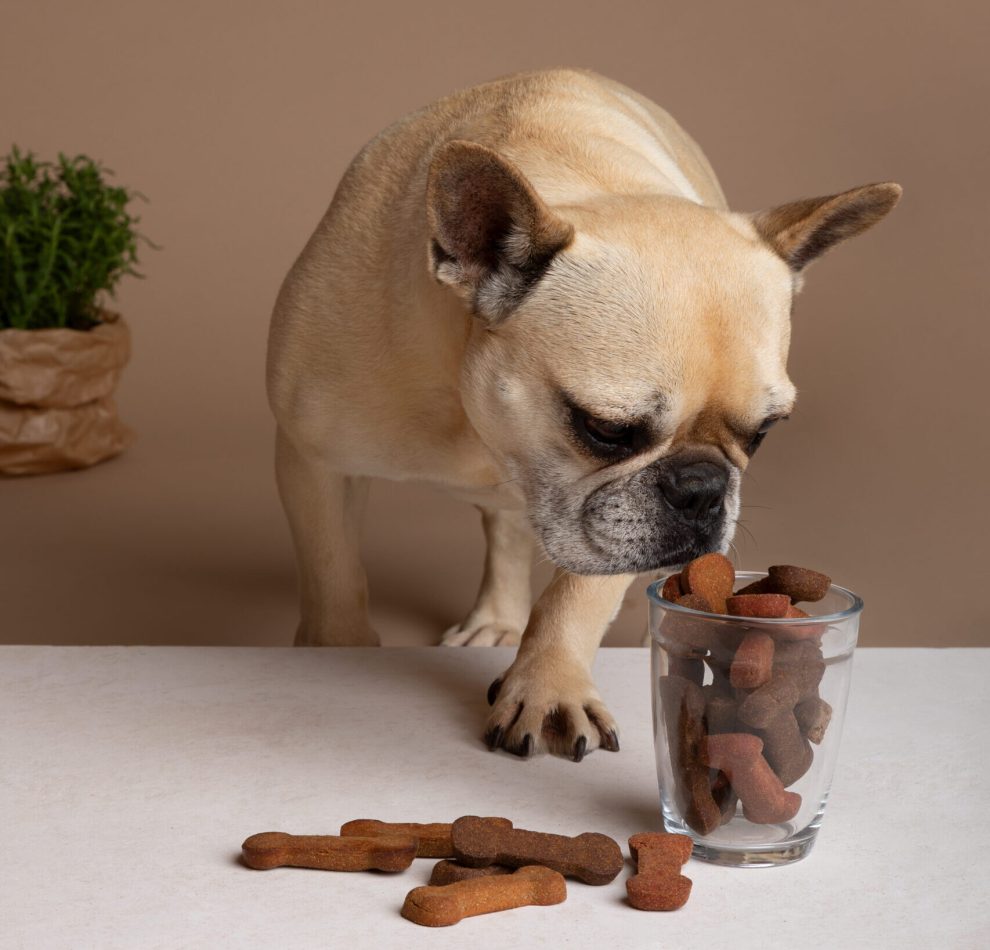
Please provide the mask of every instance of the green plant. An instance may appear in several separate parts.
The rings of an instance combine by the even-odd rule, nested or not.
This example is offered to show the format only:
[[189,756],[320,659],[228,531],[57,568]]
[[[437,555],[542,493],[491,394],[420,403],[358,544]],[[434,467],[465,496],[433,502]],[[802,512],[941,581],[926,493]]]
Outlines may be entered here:
[[38,329],[64,326],[85,331],[101,321],[97,295],[106,290],[113,297],[116,284],[123,275],[144,276],[136,271],[138,238],[153,247],[157,246],[133,229],[140,219],[130,215],[125,207],[134,196],[146,200],[142,194],[105,183],[102,166],[82,154],[70,159],[60,152],[57,163],[36,161],[32,153],[23,156],[15,145],[0,175],[0,328]]

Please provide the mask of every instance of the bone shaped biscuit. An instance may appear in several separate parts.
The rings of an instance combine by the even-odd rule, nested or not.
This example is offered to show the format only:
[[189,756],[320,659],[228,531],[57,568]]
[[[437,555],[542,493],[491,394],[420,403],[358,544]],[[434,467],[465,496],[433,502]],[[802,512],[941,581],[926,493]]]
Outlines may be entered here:
[[[342,836],[378,837],[383,836],[409,836],[417,838],[419,842],[417,857],[449,858],[454,856],[451,840],[451,823],[388,823],[372,819],[359,819],[345,823],[339,831]],[[500,823],[511,829],[512,824],[510,820],[493,817],[492,821]]]
[[679,677],[669,675],[660,678],[658,685],[675,782],[675,794],[680,809],[690,827],[702,834],[709,834],[722,824],[723,815],[711,792],[709,767],[697,760],[697,747],[704,734],[705,694],[700,686]]
[[361,871],[365,870],[400,871],[409,867],[416,855],[418,844],[417,838],[407,836],[353,837],[323,836],[300,836],[277,832],[254,834],[242,843],[243,862],[253,869],[266,870],[286,865],[337,871]]
[[771,680],[774,651],[774,640],[768,633],[750,630],[743,638],[735,654],[730,669],[730,685],[735,688],[757,688]]
[[813,743],[820,744],[828,727],[832,713],[832,708],[825,700],[818,696],[813,696],[797,704],[795,708],[795,715],[802,733]]
[[440,886],[474,878],[513,873],[514,869],[501,865],[495,864],[479,868],[468,867],[451,860],[441,860],[434,866],[428,884],[436,886]]
[[561,903],[566,899],[566,885],[561,873],[543,866],[524,866],[510,874],[472,878],[441,886],[424,886],[413,889],[406,896],[401,912],[403,917],[423,926],[450,926],[467,917],[532,905],[543,906]]
[[454,852],[459,862],[470,867],[479,867],[497,863],[512,867],[539,864],[594,885],[608,884],[617,876],[623,865],[622,853],[617,843],[606,835],[598,833],[586,833],[573,837],[516,829],[507,829],[488,819],[465,815],[453,822],[452,837]]
[[744,817],[754,823],[764,824],[784,822],[794,818],[800,808],[802,799],[799,794],[786,791],[780,780],[762,755],[763,741],[750,733],[725,733],[705,737],[699,745],[699,758],[705,763],[724,772],[742,803]]
[[629,902],[633,907],[643,910],[672,911],[680,908],[687,902],[692,886],[691,880],[678,872],[691,855],[693,844],[690,836],[664,833],[643,833],[632,836],[629,840],[630,853],[637,865],[637,873],[626,881]]

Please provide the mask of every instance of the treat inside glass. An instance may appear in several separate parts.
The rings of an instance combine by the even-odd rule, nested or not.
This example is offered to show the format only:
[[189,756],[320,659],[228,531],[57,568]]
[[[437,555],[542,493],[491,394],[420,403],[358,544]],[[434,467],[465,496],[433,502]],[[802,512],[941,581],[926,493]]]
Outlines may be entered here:
[[[811,617],[770,619],[703,613],[669,601],[660,596],[665,577],[648,588],[654,736],[662,815],[666,831],[692,836],[695,857],[722,865],[757,867],[776,866],[798,861],[810,852],[822,821],[837,756],[863,602],[855,593],[833,584],[821,601],[799,605]],[[734,590],[767,576],[756,572],[737,572]]]

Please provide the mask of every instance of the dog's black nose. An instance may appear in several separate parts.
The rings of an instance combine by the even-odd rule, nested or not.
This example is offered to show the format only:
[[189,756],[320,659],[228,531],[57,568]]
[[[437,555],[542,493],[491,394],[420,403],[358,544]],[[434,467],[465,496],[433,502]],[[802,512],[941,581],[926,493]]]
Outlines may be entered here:
[[724,467],[710,462],[695,462],[679,466],[674,466],[661,472],[659,482],[660,489],[667,504],[685,518],[695,520],[717,514],[722,504],[728,483],[728,474]]

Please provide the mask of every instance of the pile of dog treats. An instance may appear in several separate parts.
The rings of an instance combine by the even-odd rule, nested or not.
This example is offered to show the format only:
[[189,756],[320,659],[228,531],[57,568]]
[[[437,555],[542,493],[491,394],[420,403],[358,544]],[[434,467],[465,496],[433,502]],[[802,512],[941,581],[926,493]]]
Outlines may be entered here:
[[[663,616],[659,636],[669,658],[668,673],[660,677],[658,685],[675,783],[675,800],[686,823],[703,836],[732,820],[741,802],[743,817],[754,823],[777,823],[792,820],[801,807],[801,795],[785,790],[808,772],[814,757],[811,743],[821,744],[831,717],[831,707],[818,693],[825,670],[819,624],[759,624],[759,619],[802,619],[810,616],[794,604],[824,598],[832,581],[822,573],[791,566],[771,566],[767,576],[733,593],[735,574],[731,562],[721,554],[706,554],[667,579],[660,596],[679,605],[708,614],[726,615],[726,623],[672,611]],[[755,621],[752,625],[738,622],[745,617]]]
[[[250,868],[265,870],[287,865],[336,871],[404,871],[417,858],[442,858],[434,867],[428,885],[410,889],[401,910],[402,917],[425,926],[450,926],[467,917],[525,906],[559,904],[567,898],[565,876],[593,885],[606,885],[618,877],[625,860],[615,840],[598,832],[569,837],[514,828],[510,819],[464,816],[449,824],[390,823],[363,819],[344,823],[339,835],[299,836],[270,831],[249,837],[242,845],[243,862]],[[642,910],[676,910],[686,903],[693,883],[679,872],[692,853],[692,841],[688,836],[662,833],[641,833],[629,838],[630,851],[638,872],[626,881],[629,904]]]

